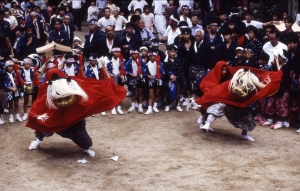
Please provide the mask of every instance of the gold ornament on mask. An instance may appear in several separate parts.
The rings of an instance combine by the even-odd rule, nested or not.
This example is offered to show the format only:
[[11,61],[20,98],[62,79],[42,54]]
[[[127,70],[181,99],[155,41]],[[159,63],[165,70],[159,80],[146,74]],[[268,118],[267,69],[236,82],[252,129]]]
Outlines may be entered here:
[[239,69],[234,75],[229,84],[229,90],[233,92],[237,97],[244,99],[250,97],[260,89],[264,88],[269,82],[270,81],[269,79],[265,79],[263,83],[259,81],[258,77],[248,69]]

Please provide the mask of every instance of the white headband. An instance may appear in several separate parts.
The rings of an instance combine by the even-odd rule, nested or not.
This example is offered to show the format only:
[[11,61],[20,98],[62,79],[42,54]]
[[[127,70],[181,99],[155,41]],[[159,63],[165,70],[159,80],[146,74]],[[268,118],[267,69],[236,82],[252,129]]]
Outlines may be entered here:
[[140,53],[136,50],[130,50],[130,54],[137,53],[137,54]]
[[114,49],[113,47],[111,51],[113,52],[117,52],[116,51],[120,52],[122,50],[120,48],[115,47]]
[[141,46],[139,50],[141,51],[142,49],[146,49],[148,52],[148,48],[144,46],[142,46],[142,48]]

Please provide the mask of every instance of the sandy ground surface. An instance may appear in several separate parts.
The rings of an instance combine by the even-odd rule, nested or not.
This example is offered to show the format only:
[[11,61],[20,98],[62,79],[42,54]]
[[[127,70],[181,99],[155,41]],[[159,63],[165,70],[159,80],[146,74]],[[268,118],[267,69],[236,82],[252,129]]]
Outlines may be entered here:
[[[147,116],[138,113],[112,116],[109,111],[106,116],[99,116],[87,118],[87,129],[93,140],[93,150],[97,153],[94,158],[84,155],[82,150],[71,141],[56,135],[45,139],[38,150],[28,151],[30,141],[35,138],[32,130],[24,127],[26,122],[9,124],[7,113],[4,117],[6,123],[0,126],[0,147],[1,151],[0,162],[0,180],[1,190],[83,190],[142,191],[207,190],[300,190],[300,174],[299,157],[300,135],[295,132],[295,128],[272,130],[266,127],[258,126],[250,135],[254,138],[255,142],[244,141],[239,138],[241,131],[230,125],[226,118],[222,118],[216,121],[212,126],[216,132],[208,133],[201,132],[197,123],[198,112],[191,110],[180,113],[174,110],[167,114],[161,109],[160,113]],[[123,105],[124,111],[129,108],[130,101],[127,97]],[[89,162],[81,165],[77,160],[86,158]],[[119,156],[119,160],[115,162],[109,159],[113,156]],[[85,33],[81,32],[81,36]]]

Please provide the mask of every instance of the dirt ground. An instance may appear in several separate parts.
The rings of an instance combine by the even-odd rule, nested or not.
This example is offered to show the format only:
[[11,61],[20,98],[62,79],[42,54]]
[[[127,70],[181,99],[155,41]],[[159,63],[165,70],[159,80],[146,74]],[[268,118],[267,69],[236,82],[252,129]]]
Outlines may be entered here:
[[[97,115],[93,118],[87,118],[87,129],[93,140],[93,150],[97,153],[94,158],[84,155],[82,150],[71,141],[56,135],[45,139],[38,150],[28,151],[30,141],[34,139],[33,130],[24,127],[26,122],[9,124],[7,113],[4,117],[6,123],[0,126],[0,147],[1,151],[0,162],[0,180],[1,190],[67,190],[140,191],[221,190],[300,190],[300,168],[299,163],[300,135],[295,132],[295,128],[272,130],[266,127],[257,126],[255,130],[249,134],[254,138],[255,142],[244,141],[239,138],[241,131],[230,125],[226,118],[218,119],[212,126],[216,132],[208,133],[201,132],[197,123],[198,112],[191,110],[180,113],[174,110],[167,114],[161,109],[160,113],[147,116],[138,113],[112,116],[109,111],[106,116]],[[127,97],[123,105],[124,111],[129,108],[130,101]],[[89,162],[81,165],[77,160],[86,158]],[[115,162],[109,159],[113,156],[119,156],[119,160]],[[75,34],[83,38],[85,32]]]
[[[6,123],[0,126],[1,141],[0,172],[1,190],[109,190],[118,191],[122,190],[139,191],[145,190],[154,191],[161,190],[165,191],[184,190],[299,190],[300,186],[299,178],[300,173],[299,158],[300,134],[295,133],[295,128],[275,130],[259,126],[250,134],[254,138],[255,142],[244,141],[239,138],[241,131],[230,125],[226,118],[218,119],[212,126],[216,132],[210,133],[203,133],[196,122],[199,113],[192,110],[181,112],[173,111],[166,113],[161,109],[160,113],[147,116],[139,114],[111,115],[109,111],[106,116],[87,117],[87,129],[93,140],[93,150],[97,153],[94,158],[84,155],[82,150],[71,141],[55,135],[44,140],[39,149],[32,151],[28,150],[30,141],[34,139],[34,135],[31,129],[24,127],[25,122],[8,124],[8,115],[5,115]],[[81,165],[77,160],[86,158],[89,162]],[[124,103],[124,110],[129,108],[129,97]],[[119,160],[115,162],[109,159],[113,156],[119,156]]]

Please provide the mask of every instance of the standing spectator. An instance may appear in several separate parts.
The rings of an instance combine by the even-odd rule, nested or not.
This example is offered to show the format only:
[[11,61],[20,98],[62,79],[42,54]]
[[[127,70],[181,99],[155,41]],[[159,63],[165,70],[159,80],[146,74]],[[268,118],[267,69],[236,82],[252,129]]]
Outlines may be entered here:
[[89,34],[85,35],[85,40],[83,52],[85,58],[88,59],[89,55],[93,53],[96,54],[97,52],[97,44],[96,44],[99,39],[105,37],[105,33],[101,31],[100,32],[97,28],[98,25],[97,20],[93,19],[89,21],[89,30],[90,28]]
[[32,23],[34,27],[33,30],[33,34],[40,40],[40,44],[41,46],[45,45],[46,41],[46,36],[44,32],[43,23],[42,24],[39,20],[38,22],[38,13],[34,11],[30,13],[30,21],[31,19],[30,23]]
[[257,60],[259,55],[261,55],[263,52],[262,47],[262,43],[257,39],[258,31],[254,26],[249,26],[247,27],[247,31],[249,39],[248,41],[248,38],[245,42],[245,47],[243,48],[251,49],[253,51],[254,55],[254,59]]
[[78,30],[81,31],[81,27],[82,15],[82,11],[81,9],[83,5],[85,2],[85,0],[68,0],[68,3],[72,3],[72,7],[73,11],[74,21],[75,25],[77,25]]
[[292,27],[295,21],[293,18],[288,16],[288,17],[285,18],[284,21],[286,29],[287,30],[282,31],[280,34],[280,41],[286,45],[287,45],[288,41],[291,36],[296,37],[298,37],[297,33],[295,33],[292,29]]
[[2,11],[8,10],[9,12],[9,10],[6,6],[6,2],[7,1],[3,0],[1,2],[0,10],[4,10]]
[[112,58],[112,54],[111,54],[113,46],[114,47],[119,47],[119,42],[114,36],[114,27],[110,25],[108,25],[107,27],[106,25],[105,31],[106,37],[104,38],[99,39],[97,43],[98,44],[97,51],[98,51],[97,55],[100,57],[105,56],[109,58],[110,59]]
[[155,38],[152,32],[147,28],[146,29],[142,20],[140,20],[139,29],[140,29],[141,39],[142,39],[143,45],[144,46],[148,47],[151,43],[151,39],[152,40]]
[[179,5],[178,9],[181,10],[183,6],[187,6],[190,10],[192,10],[194,5],[194,0],[179,0]]
[[268,63],[270,66],[273,61],[274,63],[274,53],[278,52],[282,50],[286,50],[287,52],[287,46],[279,41],[280,32],[276,30],[271,30],[269,33],[269,42],[266,43],[263,47],[263,51],[268,54],[270,58]]
[[187,5],[183,5],[181,8],[181,11],[182,15],[180,17],[180,21],[184,21],[188,23],[188,27],[190,28],[192,27],[192,23],[189,17],[189,12],[190,14],[189,7]]
[[[170,23],[170,25],[165,32],[162,38],[162,40],[167,40],[167,45],[170,45],[174,43],[174,39],[179,35],[181,34],[181,32],[178,26],[177,25],[179,21],[178,15],[172,15],[170,18],[169,25]],[[177,52],[177,49],[176,50]]]
[[116,21],[115,18],[110,16],[111,11],[109,7],[105,7],[104,10],[104,17],[100,18],[98,22],[98,26],[101,31],[105,32],[105,30],[106,26],[110,25],[114,27],[116,25]]
[[96,3],[96,7],[97,7],[99,11],[99,16],[98,14],[99,18],[103,17],[103,11],[104,9],[107,5],[107,0],[97,0]]
[[210,69],[212,69],[215,65],[215,59],[214,61],[216,54],[215,56],[216,51],[216,47],[220,46],[223,41],[222,37],[221,36],[217,31],[218,25],[216,21],[212,20],[209,26],[211,30],[210,33],[206,33],[204,36],[204,42],[211,46],[211,51],[212,53],[210,59]]
[[91,5],[88,9],[87,21],[88,23],[91,19],[95,19],[98,20],[99,10],[95,5],[95,1],[91,1]]
[[[48,42],[51,43],[53,40],[56,43],[66,46],[70,45],[69,44],[68,36],[67,32],[62,30],[62,20],[60,19],[55,19],[53,25],[54,23],[54,30],[50,31],[49,36]],[[53,54],[56,55],[62,55],[62,52],[60,51],[55,50]]]
[[11,34],[11,39],[12,43],[13,43],[16,37],[15,36],[15,29],[18,25],[18,23],[15,17],[11,15],[10,16],[10,12],[9,10],[5,10],[4,15],[4,20],[8,22],[9,22],[10,26]]
[[23,12],[25,12],[27,9],[27,0],[23,0],[21,4],[20,5]]
[[71,26],[71,20],[69,15],[65,15],[63,21],[62,30],[66,31],[68,38],[68,46],[70,46],[71,48],[73,39],[74,35],[74,32],[72,27]]
[[24,31],[24,29],[22,27],[18,26],[15,31],[16,39],[14,43],[12,48],[13,48],[14,57],[16,55],[17,47],[18,41],[19,43],[20,38],[22,35]]
[[[167,0],[168,6],[166,6],[163,14],[164,14],[166,21],[166,25],[169,25],[169,21],[171,16],[175,14],[177,14],[177,8],[178,7],[174,6],[174,0]],[[159,24],[160,20],[156,20],[158,21],[155,21],[155,23],[158,22]],[[157,1],[161,1],[159,0],[154,0]],[[156,24],[155,25],[157,28]]]
[[[112,10],[117,6],[114,4],[113,4],[111,0],[108,0],[107,5],[107,7],[109,7],[111,11]],[[112,11],[111,12],[111,16],[113,16],[113,15]]]
[[152,33],[153,31],[154,17],[153,13],[150,13],[150,9],[148,5],[145,5],[143,9],[144,12],[141,15],[141,19],[143,22],[145,26],[145,28],[149,29]]
[[0,37],[8,37],[6,36],[10,37],[11,31],[10,23],[9,22],[4,20],[4,10],[0,10]]
[[216,47],[216,54],[215,63],[222,60],[227,62],[227,64],[229,64],[234,60],[236,53],[236,48],[238,47],[238,43],[234,41],[233,42],[231,38],[232,32],[232,30],[228,28],[224,30],[222,34],[224,39],[224,41],[220,46]]
[[[134,34],[134,28],[133,24],[129,22],[130,23],[126,23],[126,32],[125,36],[122,37],[120,41],[121,51],[122,54],[125,60],[128,60],[130,56],[130,54],[129,50],[134,49],[134,50],[138,50],[139,49],[141,45],[140,41],[141,37],[136,34]],[[140,33],[139,34],[140,36]]]
[[154,0],[152,4],[152,8],[155,15],[154,20],[154,22],[156,29],[157,30],[159,39],[161,40],[164,33],[166,29],[166,19],[164,15],[163,17],[164,11],[165,13],[165,8],[168,4],[166,0]]
[[204,31],[201,29],[196,29],[195,34],[195,41],[192,45],[190,57],[190,66],[191,64],[190,70],[190,74],[192,89],[192,97],[201,97],[203,94],[199,87],[201,81],[208,71],[209,65],[209,60],[211,52],[211,50],[210,46],[203,42]]
[[202,26],[198,24],[198,15],[192,15],[191,19],[192,27],[190,27],[192,32],[191,34],[194,36],[195,36],[195,31],[198,29],[203,29],[203,27]]
[[30,25],[26,25],[24,28],[25,33],[21,36],[18,43],[17,42],[16,59],[17,57],[20,61],[21,60],[25,58],[30,54],[36,53],[36,48],[38,48],[40,44],[39,41],[35,35],[33,35],[33,26],[31,23]]
[[114,28],[115,32],[114,30],[115,34],[115,38],[117,39],[118,42],[121,39],[122,35],[123,24],[124,25],[128,22],[126,18],[119,14],[120,13],[120,9],[119,7],[115,7],[113,10],[113,16],[116,21],[115,30]]
[[128,7],[128,11],[132,10],[132,6],[133,7],[133,11],[134,11],[139,8],[140,9],[142,10],[145,5],[148,5],[146,1],[144,0],[132,0],[129,5]]
[[[2,60],[0,63],[0,125],[4,124],[3,113],[4,115],[4,108],[7,107],[7,103],[6,94],[4,89],[4,85],[5,77],[6,73],[5,60]],[[4,38],[2,38],[0,37],[1,44],[0,49],[1,52],[0,53],[2,57],[2,51],[1,51]]]

